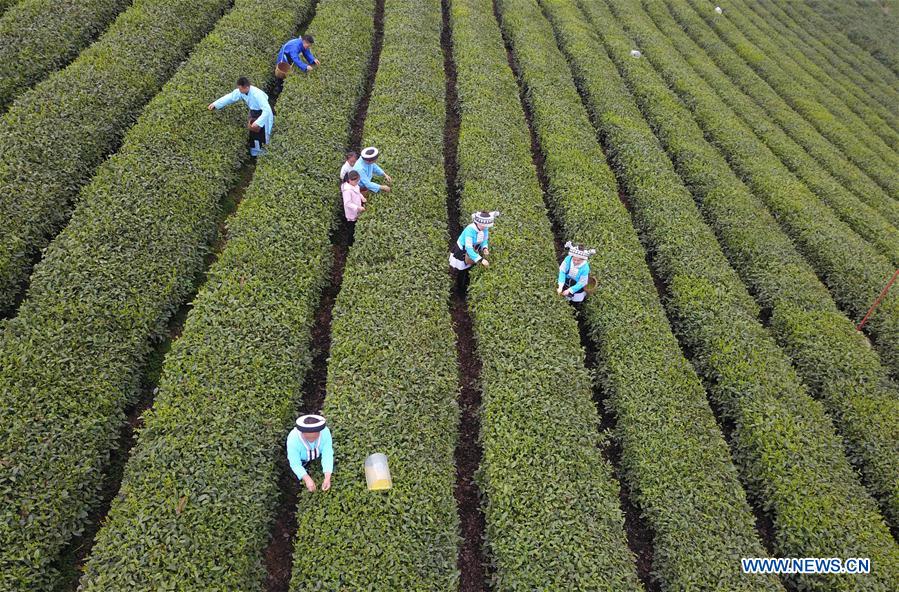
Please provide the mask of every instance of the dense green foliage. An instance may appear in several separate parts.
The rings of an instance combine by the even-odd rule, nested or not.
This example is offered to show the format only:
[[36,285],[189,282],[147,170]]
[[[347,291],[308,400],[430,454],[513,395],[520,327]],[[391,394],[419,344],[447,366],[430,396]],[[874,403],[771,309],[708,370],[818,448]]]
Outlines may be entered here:
[[140,110],[175,70],[187,52],[213,25],[232,0],[136,0],[133,6],[119,16],[103,36],[70,65],[19,97],[0,120],[0,312],[10,308],[28,276],[38,252],[49,243],[69,217],[79,189],[86,184],[105,157],[116,148],[125,132],[134,122]]
[[[899,104],[895,104],[899,98],[895,91],[887,93],[892,99],[880,99],[880,88],[867,85],[863,77],[850,69],[844,70],[837,61],[837,68],[824,56],[807,46],[804,39],[800,39],[782,24],[778,17],[768,10],[765,2],[747,2],[738,0],[734,5],[737,9],[738,23],[748,21],[751,25],[766,41],[767,47],[776,47],[780,55],[787,54],[801,67],[814,77],[817,82],[827,87],[849,107],[856,111],[886,141],[895,149],[896,130],[899,129],[899,121],[896,117]],[[776,6],[771,4],[772,9],[776,10]]]
[[[635,221],[652,253],[654,266],[667,285],[666,307],[682,340],[691,349],[693,362],[732,427],[733,452],[748,488],[771,514],[775,532],[775,546],[780,556],[815,556],[828,553],[849,556],[861,552],[879,557],[880,573],[851,580],[800,578],[804,585],[825,589],[885,590],[899,568],[899,555],[885,524],[843,455],[842,446],[820,404],[809,398],[783,353],[756,319],[758,310],[719,249],[715,237],[696,212],[693,201],[616,72],[616,65],[631,85],[643,89],[643,78],[655,75],[646,60],[634,60],[628,53],[633,44],[626,38],[604,4],[584,3],[602,43],[596,43],[589,60],[574,56],[598,124],[610,148],[611,158],[634,205]],[[801,459],[788,453],[802,449]],[[840,506],[839,515],[827,511]],[[615,65],[602,52],[604,46]]]
[[866,0],[808,0],[809,10],[821,15],[840,36],[844,35],[854,43],[863,48],[899,77],[899,16],[895,2],[891,3]]
[[0,110],[4,109],[14,97],[48,74],[67,64],[93,39],[106,27],[112,18],[129,4],[131,0],[25,0],[0,16]]
[[283,40],[312,9],[309,0],[272,2],[261,12],[258,0],[238,0],[235,8],[197,48],[190,59],[152,101],[127,136],[122,150],[103,165],[91,184],[86,187],[70,224],[55,240],[36,269],[28,298],[0,336],[0,456],[6,465],[0,483],[0,580],[5,588],[31,590],[42,589],[53,577],[49,566],[59,549],[78,533],[96,500],[111,447],[116,447],[125,407],[133,398],[152,338],[160,333],[168,317],[191,292],[216,226],[219,203],[235,179],[235,171],[246,154],[246,112],[236,108],[223,114],[205,111],[208,101],[231,88],[238,75],[249,75],[260,84],[272,75],[272,58]]
[[[802,378],[822,399],[849,444],[852,457],[861,465],[869,483],[893,523],[899,523],[899,391],[891,384],[877,357],[847,318],[839,314],[832,298],[763,205],[733,173],[723,156],[707,141],[688,110],[679,104],[655,77],[642,74],[640,86],[632,85],[647,118],[673,160],[678,172],[691,189],[734,266],[758,301],[772,312],[774,335],[790,353]],[[646,51],[645,55],[684,100],[697,109],[721,110],[712,92],[684,62],[672,46],[641,10],[628,2],[612,1],[615,14]]]
[[895,199],[899,198],[899,155],[866,128],[853,114],[840,110],[833,114],[829,109],[830,104],[826,105],[819,101],[824,92],[819,85],[812,85],[808,88],[795,82],[796,78],[802,80],[802,74],[792,69],[786,64],[781,68],[782,60],[774,60],[762,52],[727,17],[719,19],[707,4],[700,5],[694,0],[665,0],[672,12],[685,29],[696,27],[711,29],[748,64],[793,108],[835,145],[839,147],[849,159],[879,184]]
[[473,268],[469,301],[482,367],[481,436],[483,455],[479,478],[485,495],[486,540],[494,568],[493,581],[495,590],[641,590],[626,542],[618,499],[619,487],[600,451],[599,422],[572,308],[553,291],[558,270],[553,237],[532,157],[527,126],[513,73],[506,64],[503,41],[488,0],[451,0],[452,37],[461,115],[458,151],[461,223],[467,225],[472,211],[500,209],[502,213],[491,235],[490,268]]
[[[533,117],[533,126],[544,158],[553,215],[566,235],[596,247],[598,252],[590,261],[592,274],[598,278],[598,289],[583,305],[583,318],[589,337],[597,349],[599,374],[608,396],[605,404],[616,417],[615,435],[621,447],[621,473],[629,486],[631,500],[642,509],[642,517],[653,533],[653,575],[663,588],[680,589],[725,587],[729,590],[780,590],[774,577],[745,577],[736,566],[736,557],[766,555],[754,529],[754,520],[725,443],[695,372],[681,353],[658,298],[630,217],[618,198],[615,178],[609,169],[561,52],[555,47],[552,30],[534,0],[503,0],[499,3],[503,26],[511,43]],[[559,33],[566,50],[577,51],[590,39],[587,27],[568,6],[547,7],[555,19],[574,14],[574,24]]]
[[[730,164],[757,196],[762,199],[828,287],[841,307],[854,318],[861,319],[895,269],[893,263],[878,252],[843,223],[802,184],[753,133],[751,128],[720,106],[703,108],[694,104],[696,119],[705,133],[727,157]],[[899,376],[899,291],[888,295],[866,326],[866,331],[872,334],[885,363],[894,377]],[[669,7],[684,7],[668,0]]]
[[[794,116],[788,120],[769,116],[762,107],[741,91],[683,31],[666,10],[659,0],[646,0],[644,5],[668,40],[691,66],[715,91],[724,103],[734,111],[790,170],[859,234],[873,243],[887,256],[896,257],[897,243],[895,225],[899,224],[899,203],[885,194],[882,189],[847,161],[781,100],[776,112]],[[795,141],[804,139],[820,149],[815,155],[820,162]],[[765,88],[764,83],[759,80],[755,88]],[[750,70],[747,79],[756,76]],[[808,134],[797,133],[804,128]],[[773,125],[772,119],[781,125]]]
[[[310,354],[309,331],[331,260],[329,229],[335,218],[335,166],[341,162],[348,123],[361,93],[372,43],[374,2],[323,1],[307,32],[322,40],[315,53],[327,66],[310,76],[289,78],[278,104],[277,132],[265,158],[261,159],[237,215],[228,223],[228,243],[194,302],[183,331],[166,360],[159,392],[131,457],[119,496],[98,536],[82,585],[85,592],[112,590],[262,590],[265,573],[263,558],[278,498],[277,459],[283,457],[284,427],[294,419]],[[344,474],[335,476],[336,488],[342,485]],[[341,35],[351,26],[354,36]]]
[[[445,186],[441,146],[444,117],[444,83],[440,36],[440,5],[433,0],[389,0],[385,3],[383,48],[365,125],[363,145],[375,145],[381,150],[380,164],[394,179],[391,193],[372,194],[356,225],[355,243],[349,250],[341,288],[334,309],[326,396],[323,411],[335,435],[335,476],[331,491],[300,496],[291,590],[363,590],[448,591],[457,589],[457,513],[453,490],[455,475],[453,455],[458,433],[456,352],[447,301],[450,280],[447,276]],[[394,487],[388,492],[368,492],[362,475],[364,459],[374,451],[387,454]],[[333,161],[335,176],[341,162]]]

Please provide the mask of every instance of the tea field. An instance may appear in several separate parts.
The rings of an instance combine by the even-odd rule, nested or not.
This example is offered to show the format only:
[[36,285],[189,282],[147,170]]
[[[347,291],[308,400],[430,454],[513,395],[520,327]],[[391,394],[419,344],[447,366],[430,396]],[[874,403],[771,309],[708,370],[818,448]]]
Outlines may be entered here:
[[[899,3],[883,0],[0,0],[0,592],[213,591],[899,591],[899,280],[899,168]],[[284,442],[298,414],[324,414],[333,433],[337,460],[331,490],[308,492],[287,465]],[[354,229],[345,221],[336,177],[347,151],[377,145],[393,190],[371,195]],[[266,155],[249,158],[244,106],[207,111],[243,75],[268,93],[276,124]],[[489,266],[475,266],[462,285],[448,272],[447,253],[476,210],[501,211],[490,236]],[[868,574],[744,574],[740,558],[867,558]],[[569,239],[597,250],[589,262],[596,289],[574,306],[556,293],[556,276]],[[282,43],[301,34],[313,34],[319,67],[276,84],[273,69]],[[362,462],[373,452],[387,454],[394,487],[368,492]]]

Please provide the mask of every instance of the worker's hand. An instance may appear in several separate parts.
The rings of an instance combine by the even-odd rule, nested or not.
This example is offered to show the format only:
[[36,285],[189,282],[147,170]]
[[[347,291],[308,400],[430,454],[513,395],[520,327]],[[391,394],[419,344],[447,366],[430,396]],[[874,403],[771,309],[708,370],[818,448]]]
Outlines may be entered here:
[[389,183],[392,183],[392,177],[389,175],[385,173],[384,176],[385,180]]
[[557,294],[561,295],[563,291],[563,289],[561,285],[557,287]]
[[570,291],[571,290],[567,289],[562,292],[562,295],[567,297],[568,296],[570,295]]
[[482,251],[482,252],[484,256],[488,256],[489,254],[489,250],[488,248],[484,248]]
[[261,127],[255,124],[256,123],[251,123],[249,124],[248,125],[249,129],[254,132],[257,132],[261,130]]
[[320,66],[321,64],[320,60],[316,59],[314,59],[314,63],[316,66]]
[[389,186],[385,185],[379,185],[380,190],[386,193],[388,193],[392,190],[391,189]]
[[313,479],[308,474],[303,477],[303,481],[306,487],[309,492],[316,492],[316,485]]
[[364,206],[360,206],[359,209],[360,212],[366,211],[366,208]]
[[484,267],[489,267],[489,262],[485,259],[481,259],[481,262]]
[[327,491],[330,489],[331,485],[331,477],[329,473],[328,475],[326,475],[321,485],[322,492],[323,491]]
[[315,66],[314,64],[308,64],[306,68],[306,73],[310,72],[314,70]]
[[363,204],[367,203],[367,198],[363,196],[361,199],[361,200]]
[[215,105],[214,103],[210,103],[207,108],[211,111],[214,110],[215,110]]

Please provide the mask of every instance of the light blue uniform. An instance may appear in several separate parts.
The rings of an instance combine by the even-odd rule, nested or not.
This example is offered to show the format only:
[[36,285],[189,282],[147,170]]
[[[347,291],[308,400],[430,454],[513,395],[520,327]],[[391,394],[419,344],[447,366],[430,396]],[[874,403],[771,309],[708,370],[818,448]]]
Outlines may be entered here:
[[573,257],[569,254],[560,265],[557,283],[564,286],[568,278],[574,283],[568,289],[570,295],[566,297],[571,301],[578,302],[583,301],[587,294],[582,290],[588,283],[590,270],[589,264],[586,260],[580,267],[574,268],[572,263]]
[[[261,111],[261,114],[253,123],[263,129],[265,133],[265,145],[270,142],[274,121],[274,115],[268,100],[268,95],[260,89],[254,86],[250,86],[248,93],[243,95],[238,88],[226,95],[216,100],[213,104],[216,109],[221,109],[242,100],[246,103],[250,111]],[[251,156],[257,156],[263,152],[262,146],[257,141],[250,150]]]
[[360,184],[369,191],[377,194],[380,190],[380,185],[372,182],[371,180],[373,176],[384,176],[385,174],[382,168],[375,163],[368,163],[360,157],[352,168],[360,174]]
[[291,430],[286,441],[287,453],[290,466],[298,478],[302,480],[308,473],[303,465],[320,457],[323,473],[333,473],[334,455],[331,432],[326,426],[319,434],[318,438],[311,442],[305,440],[297,429]]
[[488,248],[489,240],[489,227],[478,230],[476,224],[472,222],[463,230],[456,242],[456,248],[450,255],[450,264],[453,268],[461,271],[467,269],[472,266],[465,263],[463,253],[467,255],[476,265],[482,258],[479,251]]

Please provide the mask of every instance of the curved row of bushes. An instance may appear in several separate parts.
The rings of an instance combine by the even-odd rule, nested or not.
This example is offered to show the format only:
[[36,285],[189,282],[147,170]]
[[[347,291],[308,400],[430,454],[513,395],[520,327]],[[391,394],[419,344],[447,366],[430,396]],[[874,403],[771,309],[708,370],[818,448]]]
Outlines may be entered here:
[[680,1],[668,0],[668,7],[684,28],[700,27],[716,33],[716,39],[724,42],[781,96],[790,106],[844,153],[855,164],[864,171],[895,199],[899,199],[899,156],[855,118],[841,110],[833,113],[818,99],[824,95],[818,84],[809,89],[795,82],[804,78],[784,60],[772,60],[747,39],[743,33],[725,17],[717,18],[707,5],[698,6],[692,0]]
[[796,49],[834,77],[840,78],[847,86],[853,85],[860,90],[862,96],[876,102],[875,106],[887,116],[885,120],[895,128],[897,124],[893,121],[899,113],[899,90],[884,82],[888,80],[895,84],[895,76],[878,77],[869,67],[870,58],[867,63],[854,60],[852,56],[839,55],[828,32],[815,28],[815,25],[805,20],[803,26],[799,26],[790,14],[786,13],[775,2],[750,2],[743,4],[747,11],[751,10],[778,34],[791,39]]
[[899,135],[895,115],[883,107],[866,92],[851,82],[847,83],[838,73],[827,71],[796,48],[789,35],[785,36],[776,31],[768,22],[760,18],[743,4],[736,2],[733,10],[728,11],[728,17],[764,53],[792,75],[799,74],[799,78],[794,78],[794,84],[804,84],[814,93],[814,97],[837,117],[849,116],[845,123],[850,124],[855,132],[863,130],[867,134],[873,133],[894,151],[899,149]]
[[[823,17],[826,13],[820,10],[820,3],[815,0],[811,0],[807,3],[793,3],[788,0],[787,5],[788,9],[797,15],[792,21],[797,24],[804,23],[812,30],[818,32],[819,40],[863,74],[868,80],[882,82],[888,87],[892,89],[892,85],[899,81],[899,71],[895,72],[888,67],[867,51],[849,39],[847,35],[852,33],[845,27],[841,27]],[[783,10],[788,10],[777,0],[772,0],[772,4]],[[869,24],[861,20],[858,24],[863,27]],[[819,7],[813,9],[816,1]]]
[[17,317],[7,322],[0,340],[0,456],[7,464],[0,481],[0,583],[14,589],[37,589],[53,579],[50,565],[59,549],[80,532],[89,511],[96,505],[110,450],[116,445],[124,419],[124,409],[133,399],[153,338],[161,333],[168,318],[191,292],[216,228],[220,200],[236,180],[235,174],[246,153],[246,112],[236,108],[223,114],[206,111],[209,100],[232,88],[238,75],[247,75],[263,86],[272,74],[272,55],[311,10],[311,0],[267,1],[262,11],[259,0],[238,0],[235,7],[198,46],[188,61],[152,101],[127,136],[122,150],[105,163],[84,191],[70,224],[51,245],[34,273],[31,290]]
[[[827,291],[764,206],[733,173],[723,156],[707,141],[687,108],[674,101],[670,93],[654,76],[640,76],[639,98],[651,125],[672,158],[678,172],[689,187],[735,269],[760,304],[771,311],[773,335],[790,355],[802,379],[822,400],[849,445],[850,456],[861,469],[877,499],[893,524],[899,524],[899,391],[891,384],[876,354],[857,333],[852,322],[840,313]],[[683,60],[671,43],[675,39],[659,32],[645,13],[632,3],[615,0],[611,3],[616,16],[639,43],[649,61],[688,105],[697,105],[712,101],[713,94]]]
[[[869,241],[894,262],[899,262],[899,237],[895,225],[899,224],[899,202],[890,198],[877,186],[865,177],[865,183],[845,185],[829,174],[829,170],[842,167],[846,162],[837,159],[826,166],[818,163],[804,148],[793,141],[788,133],[778,125],[774,125],[766,112],[739,89],[731,79],[718,69],[708,55],[687,36],[661,4],[655,0],[647,0],[644,5],[668,38],[697,73],[711,86],[729,108],[733,110],[789,169],[795,175],[854,230]],[[859,179],[865,176],[859,172]]]
[[4,110],[14,97],[48,74],[55,71],[69,62],[108,25],[113,18],[129,4],[131,0],[25,0],[0,16],[0,111]]
[[[228,223],[229,241],[219,260],[209,269],[208,280],[194,301],[182,333],[165,360],[160,388],[126,468],[121,490],[99,532],[81,584],[84,592],[115,590],[264,590],[264,556],[278,499],[278,469],[288,424],[292,423],[311,356],[310,328],[332,260],[329,230],[335,218],[335,168],[341,163],[346,132],[363,89],[373,37],[373,1],[323,0],[307,32],[321,40],[315,53],[327,66],[313,75],[288,78],[278,103],[277,131],[266,156],[260,161],[237,214]],[[335,475],[335,488],[341,488],[351,471]]]
[[[747,487],[772,517],[775,549],[780,556],[819,556],[824,555],[877,557],[878,573],[839,580],[825,577],[795,577],[796,585],[825,590],[886,590],[899,573],[899,552],[875,504],[862,486],[843,453],[843,446],[821,404],[809,397],[787,358],[757,319],[758,309],[722,253],[715,237],[698,213],[692,199],[616,71],[616,65],[646,108],[651,81],[664,92],[651,94],[654,103],[671,106],[679,104],[646,60],[635,60],[628,54],[633,45],[604,3],[581,3],[598,35],[590,63],[579,66],[592,73],[584,79],[601,130],[613,153],[612,159],[633,202],[635,222],[653,253],[655,267],[667,286],[666,307],[681,338],[692,352],[691,358],[726,420],[732,424],[732,450]],[[653,114],[652,124],[659,127],[660,121]],[[606,51],[615,65],[601,52]]]
[[808,11],[817,13],[842,35],[846,36],[857,47],[862,48],[893,73],[899,77],[899,49],[895,41],[897,16],[883,12],[880,3],[830,0],[809,0]]
[[620,487],[600,449],[599,420],[573,310],[553,290],[558,269],[553,237],[531,153],[529,133],[512,70],[508,67],[503,40],[489,0],[451,0],[453,51],[457,69],[461,119],[458,150],[461,224],[468,224],[471,211],[499,209],[502,213],[491,236],[491,268],[473,268],[468,301],[482,366],[481,440],[484,454],[478,478],[485,495],[486,542],[493,565],[493,585],[498,590],[640,590],[632,553],[628,550],[619,498]]
[[[323,412],[333,427],[337,462],[332,490],[311,496],[301,495],[290,590],[366,590],[449,591],[458,589],[457,548],[458,515],[453,492],[455,481],[454,451],[458,434],[458,382],[455,343],[447,302],[450,281],[447,275],[445,185],[442,152],[444,109],[443,61],[440,44],[441,4],[430,0],[386,0],[383,45],[365,124],[363,144],[380,147],[382,167],[393,176],[392,193],[371,194],[355,228],[355,241],[348,254],[341,289],[333,310],[327,389]],[[368,492],[363,475],[363,460],[374,451],[387,454],[394,487],[388,492]]]
[[[719,94],[731,97],[730,105],[749,121],[761,121],[748,119],[756,109],[749,108],[744,98],[738,104],[733,102],[733,97],[740,98],[744,92],[770,120],[767,125],[752,124],[753,128],[786,163],[793,162],[789,155],[798,153],[779,140],[778,127],[797,143],[835,178],[857,197],[891,220],[896,214],[896,202],[884,190],[853,164],[812,126],[799,115],[724,43],[697,18],[686,13],[685,20],[676,23],[663,2],[656,0],[647,0],[642,3],[657,24],[675,43],[683,44],[692,41],[700,46],[705,52],[684,52],[685,58]],[[703,53],[714,62],[715,68],[704,58]],[[731,90],[735,85],[742,93],[735,94]],[[688,33],[688,41],[682,41],[684,30]]]
[[[616,417],[615,436],[621,447],[621,476],[628,484],[631,497],[653,535],[653,578],[665,589],[781,590],[775,576],[745,576],[734,562],[740,556],[766,555],[756,533],[753,516],[723,438],[698,377],[681,352],[661,306],[642,249],[627,212],[618,197],[616,183],[571,78],[569,67],[553,39],[553,28],[545,21],[535,0],[499,0],[502,25],[513,50],[532,115],[535,134],[543,155],[553,216],[566,236],[595,247],[598,252],[590,261],[591,273],[598,279],[598,290],[585,301],[582,311],[585,328],[598,353],[598,371],[608,397],[604,404]],[[547,7],[559,26],[560,43],[569,54],[591,55],[589,28],[575,9],[561,4]]]
[[[728,109],[716,105],[692,105],[697,121],[707,135],[727,157],[730,164],[757,196],[761,198],[830,290],[841,307],[856,319],[861,319],[895,269],[892,263],[838,219],[831,210],[819,202],[806,186],[797,180],[763,143],[756,138],[750,128],[728,113]],[[884,361],[894,376],[899,376],[899,293],[890,293],[865,327],[874,336]],[[682,5],[667,0],[672,8]]]
[[11,308],[27,280],[39,251],[49,243],[69,218],[79,190],[89,182],[97,167],[118,146],[124,133],[134,122],[140,110],[177,68],[186,54],[211,28],[233,0],[137,0],[128,10],[122,13],[98,41],[85,51],[70,65],[19,97],[0,119],[0,312]]

